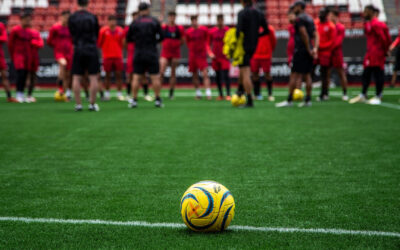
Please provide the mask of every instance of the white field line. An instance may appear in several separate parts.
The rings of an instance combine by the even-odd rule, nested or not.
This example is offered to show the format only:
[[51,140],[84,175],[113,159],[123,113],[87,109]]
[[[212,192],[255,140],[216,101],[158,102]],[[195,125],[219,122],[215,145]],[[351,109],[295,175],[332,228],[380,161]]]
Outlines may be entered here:
[[[183,224],[175,223],[153,223],[142,221],[128,221],[124,222],[120,221],[92,220],[59,219],[49,218],[38,218],[16,217],[0,217],[0,221],[11,222],[36,223],[46,223],[69,224],[83,224],[102,225],[125,226],[137,227],[160,228],[172,228],[174,229],[187,227]],[[230,229],[236,231],[270,232],[289,233],[310,233],[323,234],[346,235],[374,236],[389,237],[393,237],[400,238],[400,233],[394,232],[370,231],[355,230],[333,229],[326,229],[318,228],[314,229],[294,228],[286,228],[264,227],[242,226],[231,226]]]

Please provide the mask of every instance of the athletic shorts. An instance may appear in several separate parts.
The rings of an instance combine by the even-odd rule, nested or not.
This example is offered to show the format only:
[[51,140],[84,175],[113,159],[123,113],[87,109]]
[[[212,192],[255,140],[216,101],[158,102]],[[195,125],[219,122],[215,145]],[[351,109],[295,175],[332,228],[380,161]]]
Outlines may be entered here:
[[259,74],[258,73],[260,68],[262,69],[264,73],[270,73],[271,65],[271,59],[256,59],[252,58],[250,64],[252,74],[253,73]]
[[239,67],[248,67],[250,66],[252,57],[253,57],[254,51],[245,51],[245,54],[244,55],[242,64],[239,65]]
[[92,75],[97,74],[100,72],[100,68],[99,55],[97,49],[75,49],[73,58],[72,69],[72,74],[75,75],[84,75],[86,71],[87,71],[89,75]]
[[161,58],[164,58],[168,60],[176,59],[180,59],[181,58],[180,51],[179,53],[167,52],[163,50],[161,56]]
[[105,72],[109,73],[114,71],[118,72],[122,72],[124,69],[123,61],[122,58],[106,58],[104,59],[103,60],[103,68]]
[[67,67],[66,65],[67,70],[71,70],[72,68],[72,64],[73,54],[61,52],[54,52],[54,54],[56,61],[59,61],[61,59],[65,59],[67,62]]
[[158,55],[144,55],[136,54],[133,61],[134,73],[135,74],[144,75],[146,72],[152,75],[158,74],[160,70],[159,63]]
[[394,71],[400,71],[400,48],[397,48],[396,56],[394,57],[396,57],[396,61],[394,65]]
[[29,70],[30,68],[30,64],[29,66],[30,60],[29,55],[19,54],[14,54],[13,58],[12,59],[14,66],[15,69],[18,70]]
[[195,72],[199,70],[201,71],[208,67],[208,65],[207,58],[197,58],[189,57],[189,72]]
[[293,61],[292,72],[297,73],[303,74],[307,74],[312,73],[313,69],[313,61],[314,61],[310,54],[305,50],[296,50],[293,57]]
[[215,71],[228,70],[230,69],[230,61],[225,58],[216,58],[212,60],[212,67]]
[[331,59],[332,55],[331,51],[325,51],[323,52],[318,52],[318,64],[323,67],[330,67],[331,65]]
[[4,57],[0,57],[0,70],[7,70],[7,68],[8,68]]
[[331,66],[335,68],[344,68],[343,52],[342,48],[338,48],[332,51],[331,60]]

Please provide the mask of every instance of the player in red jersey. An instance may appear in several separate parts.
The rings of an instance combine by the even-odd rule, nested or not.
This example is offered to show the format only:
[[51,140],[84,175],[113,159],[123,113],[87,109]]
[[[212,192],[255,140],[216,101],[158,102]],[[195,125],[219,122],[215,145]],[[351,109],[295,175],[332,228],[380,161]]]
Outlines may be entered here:
[[214,55],[214,59],[212,61],[212,67],[216,73],[216,81],[219,93],[217,100],[224,100],[223,90],[222,86],[222,82],[225,82],[226,86],[226,100],[231,100],[230,81],[229,71],[230,69],[230,62],[223,53],[224,39],[225,34],[230,28],[224,25],[224,17],[221,13],[217,17],[217,26],[210,30],[210,37],[213,55]]
[[209,46],[209,33],[207,27],[199,26],[197,20],[197,16],[191,16],[191,27],[186,30],[185,36],[187,45],[189,52],[189,70],[193,75],[192,80],[194,85],[196,89],[196,98],[201,100],[202,93],[199,87],[200,80],[199,79],[199,71],[202,73],[204,85],[206,89],[206,93],[207,99],[212,100],[212,94],[210,86],[210,79],[208,75],[208,68],[207,55],[213,59],[214,57]]
[[322,84],[321,87],[321,92],[318,100],[323,101],[328,100],[329,96],[329,85],[330,81],[329,76],[329,69],[330,71],[332,53],[335,45],[336,35],[336,28],[335,24],[330,20],[331,13],[328,8],[324,8],[320,10],[318,21],[316,19],[316,27],[319,37],[318,61],[320,65],[321,79]]
[[400,30],[399,28],[399,33],[397,38],[396,39],[391,45],[389,49],[389,51],[390,55],[397,47],[397,51],[395,57],[395,62],[393,70],[393,74],[391,82],[391,87],[395,87],[396,82],[398,73],[400,70],[400,47],[399,49],[400,41]]
[[8,46],[10,56],[16,70],[17,79],[16,80],[16,85],[17,91],[16,98],[19,103],[25,102],[24,92],[28,76],[28,71],[30,67],[31,57],[30,59],[31,51],[31,41],[32,33],[29,28],[31,24],[31,14],[27,12],[21,15],[21,24],[16,26],[11,29],[10,36]]
[[71,73],[73,54],[73,49],[72,38],[69,31],[68,26],[68,20],[70,15],[70,11],[63,11],[60,17],[60,21],[56,23],[51,27],[47,41],[48,45],[53,48],[55,58],[59,66],[59,72],[57,80],[57,83],[59,87],[59,92],[62,96],[65,92],[65,100],[68,101],[71,97]]
[[110,100],[110,95],[111,75],[114,71],[117,85],[117,99],[121,101],[126,100],[122,94],[123,72],[124,68],[123,61],[123,49],[124,31],[121,26],[117,26],[117,21],[115,16],[112,15],[108,17],[108,24],[100,29],[98,40],[98,45],[102,52],[103,62],[103,68],[106,74],[105,77],[104,86],[105,90],[104,97],[105,100]]
[[[335,24],[336,30],[336,37],[333,50],[331,56],[331,67],[336,69],[340,79],[340,83],[342,87],[343,92],[342,101],[348,101],[347,91],[347,87],[348,83],[346,74],[345,69],[343,57],[343,41],[345,37],[345,26],[339,22],[339,12],[337,8],[331,10],[331,16],[330,14],[331,21]],[[331,71],[330,69],[328,78],[329,80]]]
[[33,98],[33,93],[36,81],[36,74],[39,68],[40,61],[39,54],[39,49],[40,49],[44,46],[44,42],[42,38],[41,37],[40,32],[35,29],[30,29],[31,35],[31,39],[30,60],[31,58],[30,64],[28,70],[28,80],[27,78],[28,86],[28,95],[26,101],[29,102],[36,102],[36,98],[34,96]]
[[366,102],[368,89],[373,74],[376,84],[376,96],[367,101],[368,104],[377,105],[381,104],[381,101],[384,84],[384,67],[391,41],[386,24],[379,21],[375,15],[377,9],[372,5],[367,5],[364,10],[364,18],[366,19],[365,28],[365,34],[367,38],[367,49],[364,61],[364,70],[362,78],[363,84],[362,93],[349,101],[351,104],[359,102]]
[[[252,80],[254,84],[254,94],[258,100],[263,100],[261,88],[260,77],[260,69],[262,69],[265,76],[267,82],[268,96],[268,101],[276,101],[272,93],[272,89],[273,81],[272,77],[270,73],[271,66],[272,60],[271,62],[273,52],[275,49],[277,41],[276,39],[275,30],[272,25],[268,25],[269,33],[261,36],[259,38],[256,50],[252,58],[250,63],[252,75]],[[264,32],[262,28],[260,28],[260,34],[263,34]]]
[[0,22],[0,47],[1,45],[0,52],[0,70],[1,78],[7,97],[7,101],[10,102],[19,102],[14,98],[12,97],[11,92],[10,84],[7,75],[7,67],[8,69],[5,59],[4,52],[2,48],[4,43],[7,43],[8,38],[6,28],[4,24]]
[[287,47],[288,64],[291,68],[292,64],[292,60],[294,52],[295,46],[295,28],[294,24],[296,19],[296,16],[294,12],[293,13],[293,8],[290,8],[288,12],[288,16],[289,24],[288,28],[289,36]]
[[162,44],[161,56],[160,61],[160,68],[161,76],[163,77],[165,73],[167,66],[171,68],[169,80],[170,87],[169,94],[169,98],[173,100],[174,94],[174,90],[176,83],[176,67],[178,66],[179,60],[181,57],[181,46],[184,41],[184,27],[176,25],[175,21],[176,17],[176,13],[172,11],[168,13],[168,23],[163,25],[162,26],[164,37]]

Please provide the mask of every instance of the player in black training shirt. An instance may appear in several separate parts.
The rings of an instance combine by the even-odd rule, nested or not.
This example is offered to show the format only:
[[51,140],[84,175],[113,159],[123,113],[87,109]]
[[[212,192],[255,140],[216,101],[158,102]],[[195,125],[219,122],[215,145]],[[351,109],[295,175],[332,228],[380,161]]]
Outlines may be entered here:
[[[264,14],[253,6],[252,0],[241,0],[241,4],[243,5],[244,9],[240,11],[238,15],[237,32],[238,39],[241,32],[244,34],[244,38],[243,45],[245,52],[243,63],[239,65],[240,71],[240,77],[242,81],[244,89],[247,95],[247,102],[246,107],[253,107],[252,90],[251,72],[250,67],[250,61],[257,47],[259,37],[269,33],[268,26]],[[260,27],[262,27],[264,31],[261,35],[259,32]]]
[[146,3],[139,3],[139,17],[130,25],[127,37],[127,42],[135,42],[134,67],[134,74],[132,84],[132,98],[129,104],[130,108],[137,108],[137,97],[140,80],[144,78],[146,72],[150,75],[156,98],[155,103],[156,107],[162,107],[162,101],[160,96],[161,84],[159,69],[159,55],[157,47],[157,44],[161,42],[163,38],[160,22],[155,18],[150,16],[150,6]]
[[96,97],[98,90],[98,74],[100,71],[100,67],[99,56],[97,46],[97,42],[99,30],[99,26],[97,17],[86,10],[88,5],[88,0],[78,0],[79,10],[70,16],[68,21],[68,25],[73,41],[74,47],[74,51],[72,67],[73,83],[73,88],[76,102],[75,111],[82,111],[81,97],[80,96],[81,83],[85,74],[88,72],[90,84],[90,98],[89,111],[99,111],[99,107],[96,103]]
[[285,107],[292,106],[293,93],[299,83],[305,78],[306,83],[306,98],[304,102],[299,105],[300,107],[307,106],[311,106],[312,78],[313,62],[317,57],[317,53],[319,44],[318,37],[315,27],[314,22],[310,16],[305,13],[306,4],[302,1],[298,1],[293,4],[293,11],[296,15],[295,26],[295,49],[293,58],[292,75],[289,84],[289,95],[287,101],[282,102],[277,104],[276,107]]

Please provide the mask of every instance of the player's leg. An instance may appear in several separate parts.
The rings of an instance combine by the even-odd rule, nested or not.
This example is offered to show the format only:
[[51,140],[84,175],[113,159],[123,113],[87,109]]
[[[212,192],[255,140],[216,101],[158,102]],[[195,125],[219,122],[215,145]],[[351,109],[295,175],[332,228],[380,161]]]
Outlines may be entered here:
[[[91,105],[95,105],[96,103],[97,91],[98,93],[99,87],[99,79],[98,74],[89,74],[89,93],[90,91],[89,101]],[[97,110],[92,110],[95,111],[99,111]]]
[[361,94],[351,99],[350,99],[349,103],[352,104],[360,102],[365,102],[367,99],[367,94],[369,86],[371,82],[372,72],[373,71],[371,67],[365,67],[362,76],[362,89]]
[[222,70],[222,79],[224,80],[226,87],[226,100],[230,101],[231,99],[231,80],[229,74],[229,69],[225,70]]
[[275,99],[273,95],[273,79],[270,72],[268,71],[269,72],[265,72],[265,76],[267,85],[268,96],[268,100],[271,102],[275,101]]
[[36,98],[34,96],[33,98],[33,93],[36,83],[37,76],[36,75],[36,71],[32,71],[28,73],[28,81],[29,83],[28,88],[28,92],[27,101],[31,103],[36,102]]
[[65,92],[66,91],[65,84],[66,70],[67,62],[65,58],[59,58],[57,61],[57,62],[59,66],[59,73],[57,79],[57,83],[59,90],[58,90],[61,95],[63,95]]
[[216,74],[215,77],[215,81],[217,86],[218,94],[217,100],[219,101],[224,100],[223,96],[224,96],[223,92],[222,81],[222,64],[218,58],[214,58],[212,61],[212,67]]
[[321,78],[321,90],[318,101],[324,101],[328,99],[329,83],[329,67],[323,66],[321,64],[320,68]]
[[177,81],[176,72],[176,70],[179,64],[179,59],[175,58],[174,57],[171,61],[171,75],[169,81],[170,88],[169,93],[169,98],[172,99],[174,98],[174,92]]
[[312,74],[310,73],[304,75],[306,86],[306,95],[304,103],[303,103],[298,106],[303,107],[311,106],[312,90]]
[[17,99],[12,97],[10,84],[7,76],[7,72],[6,69],[1,69],[0,72],[3,86],[6,93],[7,99],[8,102],[12,102],[14,103],[18,102]]
[[210,78],[208,74],[208,67],[204,67],[206,68],[202,69],[202,73],[204,86],[206,90],[206,96],[208,100],[211,100],[212,98],[211,86],[211,82]]
[[133,76],[131,84],[132,97],[129,101],[129,107],[132,108],[136,108],[137,106],[137,100],[138,92],[140,87],[140,83],[141,79],[145,77],[145,75],[144,74],[140,74],[134,73]]
[[244,66],[240,68],[240,73],[242,76],[243,81],[243,85],[245,92],[247,96],[247,100],[246,107],[252,107],[254,106],[253,102],[252,93],[252,87],[253,89],[251,78],[251,73],[250,66]]
[[374,77],[376,85],[376,95],[367,102],[368,104],[375,105],[380,105],[384,86],[384,70],[379,67],[373,67],[372,69],[372,73]]
[[82,105],[80,93],[81,91],[81,83],[83,79],[83,76],[81,75],[75,75],[75,73],[72,77],[72,86],[74,94],[75,101],[76,103],[75,110],[78,111],[82,111]]
[[390,87],[393,88],[394,88],[396,84],[398,71],[394,70],[393,73],[391,80],[391,84]]
[[116,81],[117,87],[117,99],[121,101],[124,101],[125,99],[122,93],[123,77],[123,72],[121,71],[116,71],[115,74]]
[[158,74],[151,74],[150,76],[154,91],[155,95],[155,105],[156,107],[160,107],[164,106],[162,104],[161,96],[160,94],[162,85],[161,84],[161,76]]
[[[165,72],[167,68],[168,64],[168,59],[164,57],[160,57],[160,78],[162,83],[166,82],[165,81]],[[171,91],[171,85],[170,87],[170,93]]]
[[196,99],[201,99],[202,97],[202,92],[199,87],[200,85],[199,73],[198,70],[194,70],[192,73],[192,82],[195,88],[196,94]]
[[84,90],[86,100],[89,101],[89,78],[87,73],[86,71],[82,79],[81,83]]
[[348,101],[347,90],[348,86],[348,82],[347,78],[346,73],[343,67],[339,67],[341,68],[336,68],[337,72],[339,76],[340,82],[342,89],[343,93],[342,100],[344,101]]
[[106,71],[105,74],[104,82],[103,84],[104,96],[103,100],[108,101],[110,100],[110,90],[111,80],[111,76],[112,72],[110,71]]
[[252,70],[252,79],[254,87],[254,94],[258,100],[262,100],[263,99],[261,94],[260,87],[261,83],[260,82],[260,78],[258,70],[256,71]]
[[281,107],[289,107],[293,105],[292,103],[293,101],[293,95],[294,91],[297,87],[299,81],[302,81],[302,75],[298,73],[294,72],[292,72],[290,76],[289,81],[288,95],[287,100],[281,102],[276,104],[276,107],[280,108]]

